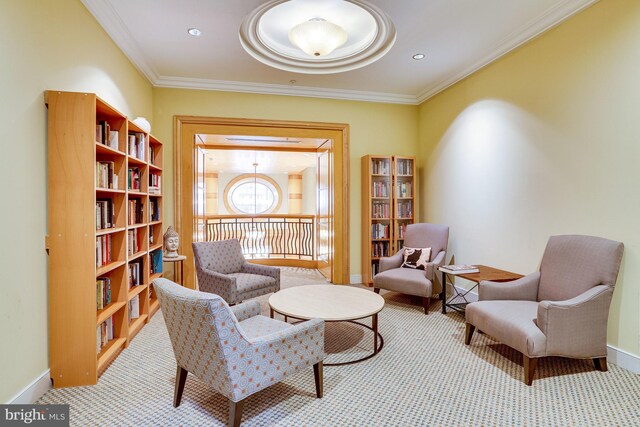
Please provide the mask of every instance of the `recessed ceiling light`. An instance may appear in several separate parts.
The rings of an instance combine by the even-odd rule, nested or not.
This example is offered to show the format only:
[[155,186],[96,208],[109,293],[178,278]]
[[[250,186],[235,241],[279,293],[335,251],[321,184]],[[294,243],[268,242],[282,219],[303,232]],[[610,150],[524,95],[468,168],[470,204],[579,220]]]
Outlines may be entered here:
[[415,60],[420,60],[425,58],[426,56],[427,55],[420,53],[416,53],[418,54],[415,54],[411,57]]
[[192,28],[188,29],[188,34],[192,36],[197,37],[202,35],[202,31],[196,28]]

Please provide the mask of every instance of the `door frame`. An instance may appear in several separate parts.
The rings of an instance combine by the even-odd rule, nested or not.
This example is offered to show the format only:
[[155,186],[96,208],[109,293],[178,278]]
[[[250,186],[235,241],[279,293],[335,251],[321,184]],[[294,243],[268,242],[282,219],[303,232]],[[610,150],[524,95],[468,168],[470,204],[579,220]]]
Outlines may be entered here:
[[192,249],[189,243],[192,241],[194,224],[193,212],[194,190],[194,142],[197,134],[237,135],[312,138],[333,140],[332,157],[334,163],[331,193],[334,197],[331,204],[333,249],[334,249],[331,283],[346,284],[350,283],[349,259],[350,255],[349,210],[349,124],[299,121],[288,121],[175,115],[174,120],[174,204],[175,228],[183,245],[183,254],[187,256],[184,268],[183,285],[195,289],[195,267]]

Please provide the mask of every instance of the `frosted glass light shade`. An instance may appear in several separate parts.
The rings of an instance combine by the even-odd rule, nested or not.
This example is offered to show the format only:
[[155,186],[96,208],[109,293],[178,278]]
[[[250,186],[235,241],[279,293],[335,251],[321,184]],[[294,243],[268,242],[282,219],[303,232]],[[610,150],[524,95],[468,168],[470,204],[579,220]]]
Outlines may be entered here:
[[343,45],[347,40],[348,36],[346,31],[341,27],[335,24],[320,18],[315,18],[297,25],[290,30],[288,35],[291,43],[296,46],[309,55],[317,57],[327,55],[337,48]]

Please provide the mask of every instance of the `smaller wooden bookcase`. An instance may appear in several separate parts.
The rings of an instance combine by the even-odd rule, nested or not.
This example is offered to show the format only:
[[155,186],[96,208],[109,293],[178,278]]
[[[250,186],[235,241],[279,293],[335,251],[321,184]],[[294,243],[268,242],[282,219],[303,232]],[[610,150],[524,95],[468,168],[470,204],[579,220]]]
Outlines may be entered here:
[[379,272],[379,264],[380,258],[390,256],[397,252],[404,245],[404,235],[407,225],[414,223],[417,200],[415,157],[366,155],[361,158],[362,188],[362,282],[369,285],[373,283],[373,276]]

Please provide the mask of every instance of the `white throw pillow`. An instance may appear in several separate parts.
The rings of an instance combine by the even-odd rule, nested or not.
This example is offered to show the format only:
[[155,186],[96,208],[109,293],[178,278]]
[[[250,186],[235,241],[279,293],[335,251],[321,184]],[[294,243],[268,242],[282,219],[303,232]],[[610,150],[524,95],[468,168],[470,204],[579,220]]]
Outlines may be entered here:
[[404,261],[402,265],[403,268],[408,268],[426,270],[431,254],[431,248],[416,248],[404,247]]

